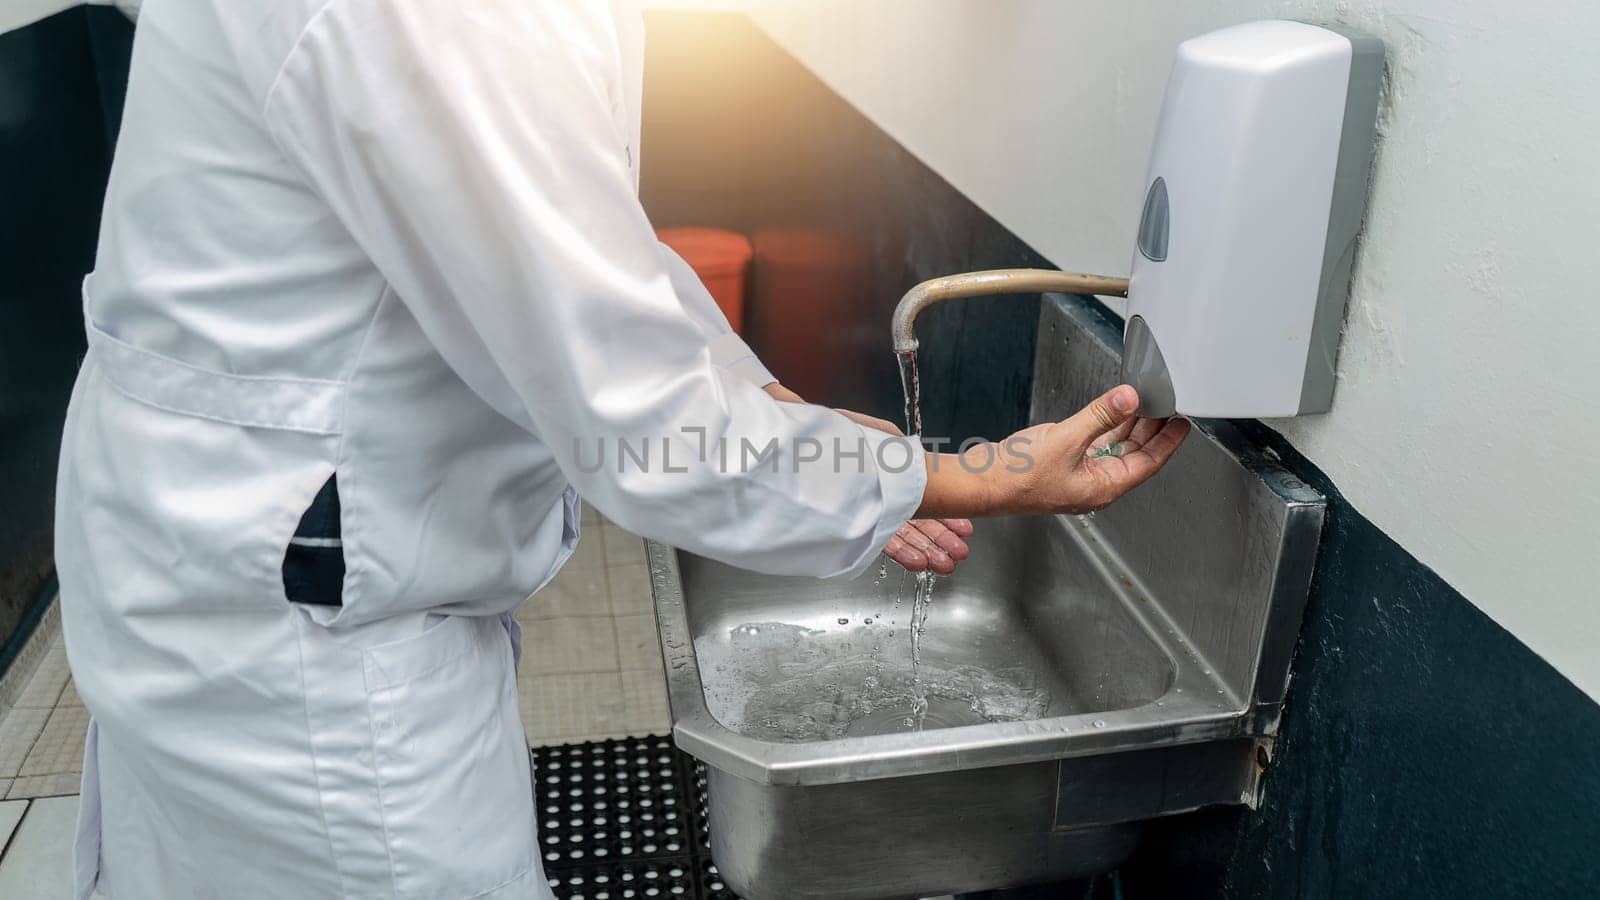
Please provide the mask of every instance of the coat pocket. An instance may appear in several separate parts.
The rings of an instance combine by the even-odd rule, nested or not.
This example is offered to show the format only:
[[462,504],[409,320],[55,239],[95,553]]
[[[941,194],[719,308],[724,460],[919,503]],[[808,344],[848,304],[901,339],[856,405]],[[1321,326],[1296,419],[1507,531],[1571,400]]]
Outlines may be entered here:
[[475,896],[523,876],[533,864],[536,846],[529,759],[517,708],[509,639],[502,625],[494,618],[442,616],[420,635],[364,650],[364,668],[384,829],[397,897],[453,900]]
[[291,602],[323,606],[342,606],[342,590],[346,569],[342,540],[341,507],[336,474],[329,477],[306,510],[287,546],[282,566],[282,574],[285,596]]

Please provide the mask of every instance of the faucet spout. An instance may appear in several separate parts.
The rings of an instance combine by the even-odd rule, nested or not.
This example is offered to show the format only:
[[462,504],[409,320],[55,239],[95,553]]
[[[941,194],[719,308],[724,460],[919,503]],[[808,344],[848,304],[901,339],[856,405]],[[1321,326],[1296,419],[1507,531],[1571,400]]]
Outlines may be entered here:
[[1094,294],[1127,297],[1129,282],[1124,278],[1043,269],[1001,269],[951,275],[924,281],[906,293],[896,307],[892,320],[892,334],[895,353],[914,352],[918,346],[915,330],[916,319],[928,306],[945,301],[989,295],[1048,293]]

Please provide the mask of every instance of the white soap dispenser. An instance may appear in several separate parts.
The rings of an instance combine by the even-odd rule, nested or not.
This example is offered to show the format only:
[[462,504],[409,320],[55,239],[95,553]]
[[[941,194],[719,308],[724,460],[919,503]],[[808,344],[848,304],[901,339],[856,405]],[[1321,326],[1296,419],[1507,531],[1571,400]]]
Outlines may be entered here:
[[1290,21],[1260,21],[1213,31],[1179,45],[1162,104],[1131,272],[1122,377],[1141,391],[1141,416],[1278,417],[1324,412],[1331,406],[1335,363],[1357,231],[1364,213],[1384,50],[1376,38]]

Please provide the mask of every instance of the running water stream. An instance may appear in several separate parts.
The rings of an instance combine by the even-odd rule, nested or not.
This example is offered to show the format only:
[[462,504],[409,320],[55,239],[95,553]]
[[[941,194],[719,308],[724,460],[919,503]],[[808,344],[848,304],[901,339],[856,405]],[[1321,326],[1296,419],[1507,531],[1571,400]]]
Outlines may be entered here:
[[911,730],[922,731],[929,707],[926,696],[927,686],[923,683],[921,669],[921,644],[932,599],[933,588],[936,577],[930,570],[917,573],[915,594],[913,601],[911,630],[911,716],[904,722]]
[[[911,716],[907,718],[905,725],[917,731],[922,731],[927,712],[926,688],[921,679],[921,640],[925,629],[936,576],[930,569],[917,574],[910,629],[912,649],[911,670],[911,689],[912,695]],[[916,350],[896,352],[904,395],[906,433],[914,440],[921,440],[923,427],[920,405],[920,382]]]
[[920,406],[920,383],[916,350],[909,350],[896,353],[903,390],[906,427],[908,435],[920,437],[922,430],[922,424]]

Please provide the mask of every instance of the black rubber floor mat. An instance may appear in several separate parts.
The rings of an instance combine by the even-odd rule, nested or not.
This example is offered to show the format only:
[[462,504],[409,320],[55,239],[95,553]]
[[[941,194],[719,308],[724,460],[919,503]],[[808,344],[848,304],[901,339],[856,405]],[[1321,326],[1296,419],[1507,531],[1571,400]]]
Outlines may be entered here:
[[548,882],[559,900],[633,900],[637,898],[685,898],[689,900],[740,900],[722,881],[710,857],[704,775],[694,759],[676,749],[668,736],[533,748],[531,752],[539,818],[539,838]]
[[699,884],[703,900],[739,900],[738,896],[722,882],[718,868],[708,856],[697,859],[699,870]]
[[623,898],[697,898],[698,894],[692,859],[669,859],[652,861],[585,866],[560,869],[546,869],[549,883],[558,900],[619,900]]

